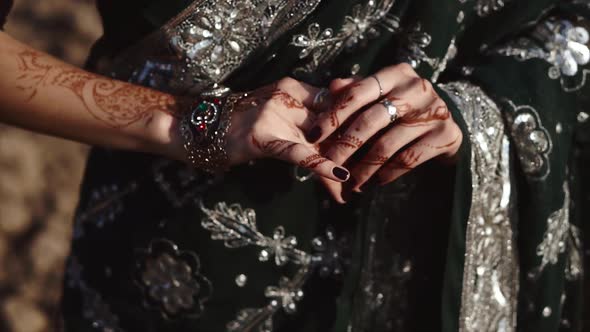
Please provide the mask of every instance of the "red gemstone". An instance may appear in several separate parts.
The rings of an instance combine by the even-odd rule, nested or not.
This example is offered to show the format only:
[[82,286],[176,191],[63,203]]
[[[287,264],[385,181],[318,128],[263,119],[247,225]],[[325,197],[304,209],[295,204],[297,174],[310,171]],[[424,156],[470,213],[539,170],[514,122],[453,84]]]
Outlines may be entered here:
[[217,98],[214,98],[213,101],[215,104],[219,104],[220,105],[221,104],[221,100]]

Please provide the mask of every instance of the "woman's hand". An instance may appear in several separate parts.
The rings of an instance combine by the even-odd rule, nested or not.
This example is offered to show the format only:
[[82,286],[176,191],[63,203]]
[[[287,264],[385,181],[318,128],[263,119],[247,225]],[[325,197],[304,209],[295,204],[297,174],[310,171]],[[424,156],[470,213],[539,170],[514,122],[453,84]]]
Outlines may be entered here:
[[320,89],[308,85],[290,78],[284,78],[278,82],[251,92],[235,106],[231,127],[227,137],[227,152],[230,158],[230,164],[235,165],[259,158],[274,158],[283,160],[308,169],[321,176],[339,182],[347,181],[350,176],[349,171],[320,154],[316,146],[306,141],[304,134],[318,118],[311,110],[314,99]]
[[[372,177],[378,183],[383,185],[391,182],[428,160],[438,157],[452,158],[457,152],[462,142],[462,132],[454,121],[444,101],[437,95],[430,82],[419,77],[410,65],[400,64],[383,69],[374,75],[361,80],[335,80],[331,86],[331,91],[336,93],[336,98],[330,110],[321,114],[306,136],[311,143],[320,143],[326,140],[327,147],[324,155],[338,164],[344,164],[348,161],[351,171],[354,191],[360,192],[363,185]],[[338,201],[344,202],[342,186],[323,180]],[[397,110],[397,118],[393,122],[386,106],[381,103],[386,100],[390,101]],[[366,144],[369,150],[358,160],[350,161],[351,156]]]

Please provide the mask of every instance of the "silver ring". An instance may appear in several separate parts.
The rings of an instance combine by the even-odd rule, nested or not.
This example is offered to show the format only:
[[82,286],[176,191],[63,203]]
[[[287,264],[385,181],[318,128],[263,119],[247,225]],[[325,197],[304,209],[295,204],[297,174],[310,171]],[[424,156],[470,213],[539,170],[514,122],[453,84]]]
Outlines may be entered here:
[[329,89],[323,88],[317,93],[316,92],[312,105],[314,109],[319,107],[319,106],[325,102],[326,98],[330,93]]
[[392,123],[396,121],[398,117],[399,116],[397,107],[393,105],[393,104],[390,100],[386,99],[385,99],[379,103],[384,106],[386,108],[387,112],[390,117],[390,123]]
[[379,79],[376,75],[371,75],[371,77],[375,79],[379,87],[379,98],[383,97],[384,93],[381,83]]

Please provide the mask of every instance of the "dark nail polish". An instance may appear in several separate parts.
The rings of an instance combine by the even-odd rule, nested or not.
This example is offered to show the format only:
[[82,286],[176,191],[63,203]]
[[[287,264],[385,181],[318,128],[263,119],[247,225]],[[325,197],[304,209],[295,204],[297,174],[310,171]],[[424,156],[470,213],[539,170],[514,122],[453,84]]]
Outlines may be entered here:
[[350,175],[349,171],[346,170],[346,169],[339,167],[334,167],[332,173],[333,171],[334,176],[343,181],[349,180],[348,179]]
[[307,133],[306,138],[309,141],[307,142],[313,143],[317,142],[320,138],[322,134],[322,130],[321,127],[317,126],[315,126]]

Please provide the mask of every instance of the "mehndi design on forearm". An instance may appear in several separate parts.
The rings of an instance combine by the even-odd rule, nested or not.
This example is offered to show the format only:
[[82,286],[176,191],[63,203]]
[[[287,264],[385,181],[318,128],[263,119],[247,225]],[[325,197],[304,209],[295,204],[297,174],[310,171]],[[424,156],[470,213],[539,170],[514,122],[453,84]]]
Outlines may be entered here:
[[126,127],[142,120],[148,122],[152,119],[155,111],[165,112],[174,115],[178,112],[179,106],[175,98],[170,95],[146,88],[132,85],[107,78],[102,77],[64,66],[56,65],[45,62],[41,53],[30,50],[26,50],[18,54],[19,70],[23,73],[17,79],[17,87],[29,93],[27,100],[32,100],[38,93],[40,88],[51,86],[65,88],[74,93],[83,103],[88,112],[97,119],[114,128]]

